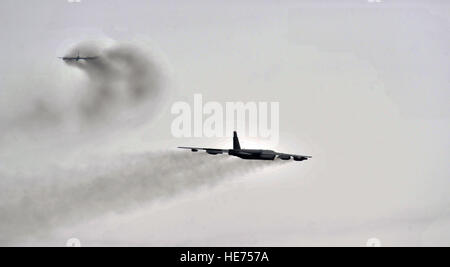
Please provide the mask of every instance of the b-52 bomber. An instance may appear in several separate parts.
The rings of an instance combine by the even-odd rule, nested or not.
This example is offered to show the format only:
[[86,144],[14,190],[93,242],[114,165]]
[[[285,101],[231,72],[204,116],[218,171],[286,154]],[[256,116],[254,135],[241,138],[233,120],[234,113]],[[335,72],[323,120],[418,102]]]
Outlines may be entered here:
[[222,149],[210,148],[188,147],[177,147],[183,149],[189,149],[193,152],[198,152],[199,150],[203,150],[207,153],[213,155],[226,153],[229,155],[238,157],[243,159],[250,160],[273,160],[277,157],[283,160],[290,160],[292,157],[294,161],[303,161],[312,157],[310,156],[298,155],[292,154],[280,153],[272,150],[252,149],[242,149],[239,142],[238,136],[236,131],[234,131],[233,142],[233,149]]

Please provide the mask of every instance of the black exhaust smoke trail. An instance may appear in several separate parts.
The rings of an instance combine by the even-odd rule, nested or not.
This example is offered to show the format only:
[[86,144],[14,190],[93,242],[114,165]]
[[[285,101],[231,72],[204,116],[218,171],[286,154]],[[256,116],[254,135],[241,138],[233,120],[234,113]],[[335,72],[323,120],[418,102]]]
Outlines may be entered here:
[[[186,190],[193,190],[206,186],[212,186],[228,178],[238,175],[242,175],[271,166],[276,166],[285,162],[280,160],[270,161],[246,161],[224,155],[191,154],[187,152],[164,151],[159,152],[122,156],[99,164],[83,165],[78,168],[66,169],[52,169],[42,173],[35,173],[30,179],[34,183],[24,183],[14,188],[14,192],[5,192],[6,188],[2,185],[1,190],[0,219],[0,242],[19,242],[23,239],[31,238],[37,234],[41,235],[59,226],[70,225],[88,221],[98,216],[113,212],[121,212],[134,209],[144,204],[149,204],[152,200],[172,197]],[[24,180],[23,176],[17,177],[9,173],[10,177],[2,177],[2,184],[6,180]]]

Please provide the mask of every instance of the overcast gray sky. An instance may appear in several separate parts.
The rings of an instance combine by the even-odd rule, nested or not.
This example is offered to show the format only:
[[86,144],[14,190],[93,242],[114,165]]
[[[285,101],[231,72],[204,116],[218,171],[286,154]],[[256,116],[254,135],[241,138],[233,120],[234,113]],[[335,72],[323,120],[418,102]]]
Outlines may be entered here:
[[[86,164],[88,157],[100,158],[103,164],[116,164],[114,155],[172,149],[178,145],[231,146],[231,140],[217,138],[172,138],[170,105],[179,100],[191,102],[194,93],[201,93],[205,101],[278,101],[280,103],[280,140],[278,146],[268,148],[313,156],[312,161],[296,162],[229,176],[213,186],[199,187],[160,201],[149,201],[54,226],[54,231],[29,236],[25,244],[64,244],[68,237],[79,237],[86,244],[128,245],[365,245],[367,238],[378,237],[384,245],[450,245],[449,110],[449,5],[447,1],[119,1],[119,0],[82,0],[80,3],[68,3],[66,0],[0,1],[0,175],[3,189],[13,195],[23,172],[52,173],[55,160],[71,169]],[[32,135],[27,128],[35,119],[17,116],[36,103],[34,99],[55,104],[65,112],[87,79],[79,69],[68,67],[57,59],[83,40],[135,41],[148,46],[168,82],[164,102],[148,123],[133,128],[109,126],[84,135],[73,134],[77,126],[33,129]],[[241,135],[241,145],[255,142]],[[44,176],[26,174],[37,182]],[[89,167],[85,179],[95,176]],[[71,122],[71,113],[62,117]]]

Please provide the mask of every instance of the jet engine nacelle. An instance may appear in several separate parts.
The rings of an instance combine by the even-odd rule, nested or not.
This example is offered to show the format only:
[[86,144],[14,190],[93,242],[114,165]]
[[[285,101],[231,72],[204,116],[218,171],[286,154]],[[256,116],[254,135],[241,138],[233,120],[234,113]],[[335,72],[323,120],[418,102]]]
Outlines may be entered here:
[[306,157],[301,157],[295,156],[292,158],[296,161],[301,161],[309,159]]
[[206,150],[206,153],[213,155],[220,154],[224,153],[220,150]]
[[289,155],[279,155],[279,158],[283,160],[290,160],[291,158],[291,156]]

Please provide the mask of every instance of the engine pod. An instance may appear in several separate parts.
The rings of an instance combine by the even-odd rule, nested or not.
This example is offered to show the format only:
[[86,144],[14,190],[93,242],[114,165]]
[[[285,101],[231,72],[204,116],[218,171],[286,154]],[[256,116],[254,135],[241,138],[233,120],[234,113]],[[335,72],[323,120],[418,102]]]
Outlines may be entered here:
[[206,153],[214,155],[218,154],[222,154],[224,152],[221,150],[210,149],[206,150]]
[[291,156],[289,155],[279,155],[279,158],[283,160],[290,160],[291,158]]
[[309,159],[307,157],[295,156],[292,158],[296,161],[301,161]]

